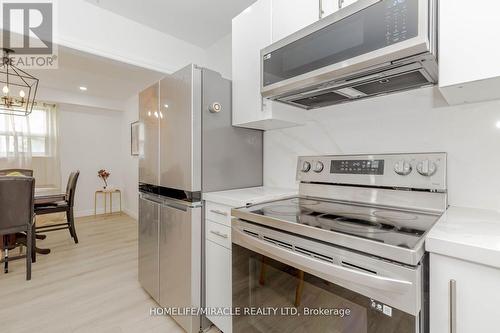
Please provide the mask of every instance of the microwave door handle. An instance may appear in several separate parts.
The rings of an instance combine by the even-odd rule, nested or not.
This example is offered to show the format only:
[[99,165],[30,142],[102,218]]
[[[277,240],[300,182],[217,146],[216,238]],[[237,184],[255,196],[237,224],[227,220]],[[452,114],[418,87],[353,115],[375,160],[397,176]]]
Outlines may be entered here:
[[336,264],[324,262],[318,259],[306,256],[301,254],[269,243],[253,236],[249,236],[240,230],[233,228],[232,230],[233,234],[232,241],[260,254],[264,255],[310,273],[331,282],[335,283],[335,280],[340,279],[372,288],[397,293],[405,293],[412,287],[413,283],[409,281],[400,280],[360,271],[344,267]]

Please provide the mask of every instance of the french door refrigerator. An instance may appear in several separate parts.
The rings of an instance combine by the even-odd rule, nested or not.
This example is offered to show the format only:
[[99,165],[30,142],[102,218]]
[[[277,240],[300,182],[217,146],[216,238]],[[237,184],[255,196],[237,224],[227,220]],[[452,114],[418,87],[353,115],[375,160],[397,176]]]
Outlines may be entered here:
[[[140,120],[139,195],[139,280],[144,289],[163,307],[181,310],[203,307],[204,283],[203,240],[204,226],[202,193],[207,192],[262,185],[263,171],[263,135],[261,131],[231,126],[232,103],[231,98],[231,82],[215,72],[192,64],[162,79],[142,92],[139,97]],[[198,313],[180,313],[172,317],[188,332],[198,332],[206,323]]]

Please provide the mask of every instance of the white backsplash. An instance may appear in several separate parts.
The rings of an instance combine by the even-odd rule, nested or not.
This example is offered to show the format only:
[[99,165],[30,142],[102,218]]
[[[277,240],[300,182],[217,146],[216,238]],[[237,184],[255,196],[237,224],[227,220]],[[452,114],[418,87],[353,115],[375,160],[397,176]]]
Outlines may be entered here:
[[315,154],[383,153],[396,152],[448,152],[448,177],[449,201],[450,205],[495,209],[500,209],[500,127],[500,101],[495,101],[457,106],[448,106],[436,88],[426,88],[418,90],[344,104],[316,110],[304,111],[305,125],[286,129],[265,132],[264,155],[264,182],[266,186],[297,187],[295,179],[297,156]]

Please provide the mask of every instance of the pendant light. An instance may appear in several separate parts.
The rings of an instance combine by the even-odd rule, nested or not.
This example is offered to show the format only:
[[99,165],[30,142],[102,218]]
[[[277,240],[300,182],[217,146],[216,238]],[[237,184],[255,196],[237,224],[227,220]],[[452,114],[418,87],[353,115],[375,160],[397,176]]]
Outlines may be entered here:
[[3,55],[0,70],[0,114],[26,116],[31,113],[34,104],[39,80],[31,75],[13,65],[13,62],[10,56],[14,51],[10,49],[3,48]]

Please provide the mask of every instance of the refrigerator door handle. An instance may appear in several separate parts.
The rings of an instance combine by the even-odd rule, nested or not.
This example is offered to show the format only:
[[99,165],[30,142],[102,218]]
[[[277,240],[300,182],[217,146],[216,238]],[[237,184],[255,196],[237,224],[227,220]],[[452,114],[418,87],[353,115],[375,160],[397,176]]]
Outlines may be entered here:
[[167,206],[176,209],[186,211],[191,208],[197,208],[202,206],[201,202],[191,202],[179,200],[171,198],[154,196],[143,193],[140,193],[140,198],[144,200],[158,204],[163,206]]
[[158,204],[162,204],[163,203],[159,200],[155,199],[155,198],[145,194],[141,194],[140,197],[142,199],[146,201],[147,201]]
[[180,211],[187,212],[188,208],[190,208],[190,207],[186,205],[186,206],[174,204],[172,203],[162,203],[162,206],[172,208]]

